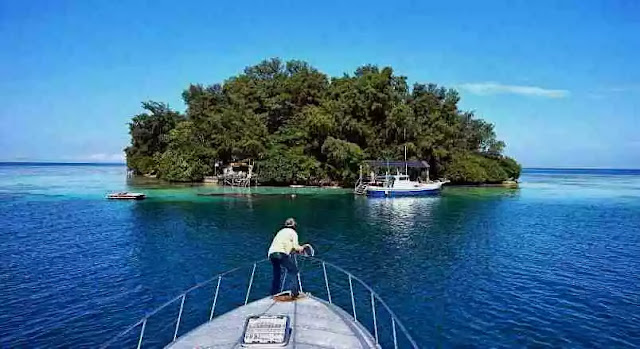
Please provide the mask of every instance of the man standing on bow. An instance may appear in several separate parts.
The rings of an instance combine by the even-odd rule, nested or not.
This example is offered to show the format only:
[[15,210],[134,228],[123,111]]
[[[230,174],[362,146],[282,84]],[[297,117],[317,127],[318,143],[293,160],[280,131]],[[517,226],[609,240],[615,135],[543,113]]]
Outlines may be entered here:
[[298,269],[291,255],[292,252],[302,252],[305,246],[300,246],[298,240],[298,235],[296,231],[296,222],[293,218],[289,218],[284,222],[284,227],[277,232],[272,242],[268,252],[268,256],[273,266],[273,276],[271,290],[272,296],[280,292],[281,272],[282,267],[286,268],[288,274],[292,276],[291,294],[292,298],[297,298],[299,294],[299,284]]

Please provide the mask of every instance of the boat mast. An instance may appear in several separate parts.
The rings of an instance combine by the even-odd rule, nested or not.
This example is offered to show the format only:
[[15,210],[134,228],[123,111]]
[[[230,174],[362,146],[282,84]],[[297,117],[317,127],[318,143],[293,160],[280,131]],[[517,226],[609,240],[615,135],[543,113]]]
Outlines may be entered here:
[[404,147],[405,155],[405,175],[408,175],[408,171],[407,154],[407,150],[406,143]]
[[405,143],[404,148],[404,152],[405,170],[405,175],[408,175],[408,171],[407,156],[406,138],[406,128],[404,128],[404,137]]

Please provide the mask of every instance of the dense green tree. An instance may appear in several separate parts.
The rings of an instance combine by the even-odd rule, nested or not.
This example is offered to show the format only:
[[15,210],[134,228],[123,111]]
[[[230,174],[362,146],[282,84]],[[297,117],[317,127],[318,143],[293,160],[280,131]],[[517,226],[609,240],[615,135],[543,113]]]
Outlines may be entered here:
[[336,139],[332,137],[328,137],[321,148],[322,152],[327,157],[327,166],[332,177],[344,182],[355,182],[355,175],[357,172],[360,164],[364,158],[363,152],[358,145],[344,140]]
[[304,147],[300,146],[288,147],[278,145],[269,149],[263,160],[259,162],[258,166],[261,182],[268,184],[297,183],[318,183],[322,177],[321,163],[316,158],[304,154]]
[[359,166],[363,159],[402,159],[405,151],[410,159],[427,160],[431,166],[431,174],[436,177],[447,177],[457,183],[498,182],[519,177],[521,168],[516,161],[503,155],[505,144],[496,139],[494,126],[469,112],[458,110],[459,95],[457,91],[432,84],[416,84],[409,88],[406,77],[394,75],[392,68],[367,65],[357,68],[353,75],[330,78],[305,62],[270,59],[250,67],[221,83],[210,85],[191,85],[182,94],[187,108],[184,116],[159,103],[149,102],[143,104],[146,113],[134,116],[130,126],[132,145],[126,149],[128,166],[140,173],[157,172],[160,177],[170,180],[185,181],[199,180],[211,171],[216,161],[228,162],[249,158],[256,160],[261,182],[274,184],[339,182],[346,185],[356,179]]
[[507,175],[507,179],[512,180],[517,180],[520,176],[522,168],[520,164],[516,162],[513,158],[502,156],[498,156],[497,158],[500,163],[501,168],[504,170]]
[[161,154],[166,150],[169,143],[169,133],[175,128],[177,124],[185,120],[184,116],[168,107],[168,105],[162,103],[151,101],[141,103],[145,112],[134,116],[129,124],[129,132],[131,136],[131,145],[125,149],[128,167],[139,173],[147,174],[156,172],[157,168],[157,163],[154,159],[155,154]]
[[171,181],[180,182],[201,181],[207,173],[211,171],[210,166],[206,164],[200,159],[192,153],[182,153],[171,149],[156,157],[156,161],[158,162],[158,175],[162,178]]

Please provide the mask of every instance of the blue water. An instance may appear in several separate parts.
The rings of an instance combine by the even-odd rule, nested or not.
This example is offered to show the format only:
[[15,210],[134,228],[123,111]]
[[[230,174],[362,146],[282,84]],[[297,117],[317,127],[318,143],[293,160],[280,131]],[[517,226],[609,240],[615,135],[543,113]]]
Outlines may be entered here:
[[[288,193],[247,197],[203,197],[196,194],[220,190],[209,186],[169,186],[150,180],[127,180],[124,166],[0,164],[0,347],[86,347],[99,345],[185,289],[220,272],[246,262],[263,258],[274,230],[286,216],[296,216],[300,224],[300,239],[314,243],[318,255],[360,276],[379,292],[423,347],[514,347],[631,348],[640,346],[640,170],[525,170],[520,190],[493,188],[447,188],[439,198],[364,199],[340,190],[303,190],[260,188],[251,192],[262,194]],[[104,199],[104,193],[124,189],[145,191],[150,198],[140,202],[113,202]],[[243,298],[245,290],[236,290]]]

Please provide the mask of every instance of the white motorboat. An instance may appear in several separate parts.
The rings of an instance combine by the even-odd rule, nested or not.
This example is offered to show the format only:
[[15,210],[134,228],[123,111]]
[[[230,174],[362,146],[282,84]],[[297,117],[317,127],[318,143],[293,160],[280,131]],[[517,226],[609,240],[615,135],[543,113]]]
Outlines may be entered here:
[[[361,166],[360,176],[355,186],[354,193],[361,195],[365,195],[369,197],[388,197],[411,196],[426,196],[439,194],[442,186],[449,182],[446,180],[441,180],[433,181],[429,180],[429,164],[425,161],[383,161],[376,160],[372,161],[365,161],[365,164],[372,169],[371,175],[367,177],[363,177]],[[409,176],[409,168],[421,171],[426,172],[426,180],[422,181],[418,180],[411,180]],[[375,170],[380,168],[386,168],[386,174],[375,176]],[[391,167],[396,169],[396,175],[390,174]],[[402,174],[400,169],[405,170]]]
[[435,195],[439,194],[441,188],[445,181],[432,181],[424,183],[410,180],[408,175],[400,174],[388,175],[379,177],[380,180],[373,184],[369,184],[364,188],[366,196],[375,197],[387,197],[410,196],[422,196]]

